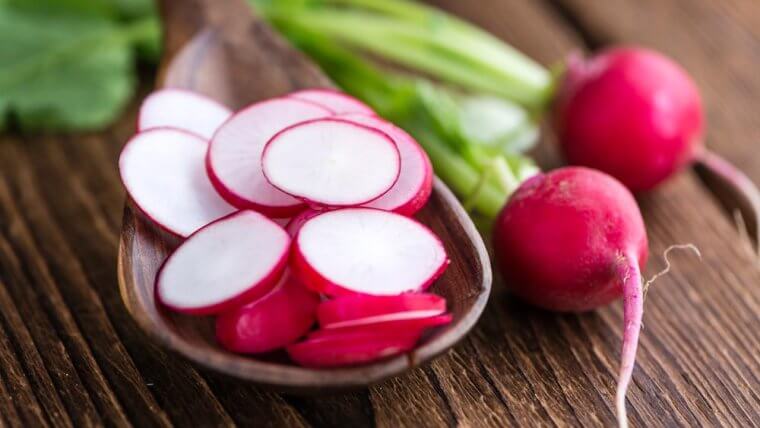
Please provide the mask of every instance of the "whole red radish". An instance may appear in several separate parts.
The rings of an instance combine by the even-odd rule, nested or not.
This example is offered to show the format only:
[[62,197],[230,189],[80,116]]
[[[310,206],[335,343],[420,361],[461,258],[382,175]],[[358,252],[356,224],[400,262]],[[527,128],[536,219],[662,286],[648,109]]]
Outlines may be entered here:
[[624,300],[624,321],[623,346],[616,399],[619,421],[625,422],[625,393],[632,374],[643,311],[642,280],[640,270],[646,261],[648,253],[646,231],[639,209],[631,193],[618,181],[604,173],[583,167],[566,167],[528,179],[512,196],[499,215],[494,228],[494,245],[497,262],[508,286],[523,299],[539,307],[557,311],[587,311],[607,304],[622,296]]
[[618,47],[602,51],[588,59],[571,58],[556,104],[555,128],[561,149],[569,163],[598,169],[614,176],[634,192],[651,189],[690,162],[701,152],[704,122],[702,103],[698,90],[691,78],[680,66],[661,54],[639,47]]

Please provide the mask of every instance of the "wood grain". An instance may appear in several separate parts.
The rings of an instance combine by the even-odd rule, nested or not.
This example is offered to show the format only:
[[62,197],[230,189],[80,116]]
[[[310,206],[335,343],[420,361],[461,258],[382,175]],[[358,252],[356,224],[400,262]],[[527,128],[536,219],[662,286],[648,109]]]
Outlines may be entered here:
[[[0,252],[0,426],[61,426],[96,415],[103,425],[166,426],[384,426],[608,426],[613,423],[611,402],[620,343],[621,312],[618,305],[585,315],[556,315],[525,307],[497,286],[479,325],[458,348],[427,367],[353,393],[307,398],[269,393],[251,384],[197,369],[154,345],[133,322],[120,301],[115,274],[116,249],[124,199],[116,170],[116,156],[134,127],[134,104],[115,127],[98,134],[70,136],[0,136],[0,196]],[[649,230],[653,257],[646,271],[650,275],[664,266],[659,255],[668,243],[694,241],[705,254],[701,262],[685,254],[673,254],[674,271],[655,285],[648,296],[639,359],[629,399],[632,426],[757,426],[760,420],[760,289],[757,263],[712,195],[690,171],[640,200]],[[709,145],[743,167],[758,182],[760,159],[753,145],[759,135],[754,110],[758,82],[753,73],[756,66],[759,5],[753,0],[692,0],[571,2],[484,0],[480,2],[442,1],[437,3],[489,29],[549,65],[572,49],[590,47],[584,40],[646,42],[675,57],[695,74],[709,105]],[[73,378],[67,390],[87,393],[90,404],[78,410],[56,386]],[[556,164],[551,144],[543,145],[540,152],[545,164]],[[85,343],[94,360],[91,366],[78,367],[87,354]],[[66,311],[72,315],[76,330],[64,323]],[[77,373],[58,370],[73,363]],[[50,343],[61,343],[56,349],[41,347]],[[50,293],[57,289],[63,302]]]

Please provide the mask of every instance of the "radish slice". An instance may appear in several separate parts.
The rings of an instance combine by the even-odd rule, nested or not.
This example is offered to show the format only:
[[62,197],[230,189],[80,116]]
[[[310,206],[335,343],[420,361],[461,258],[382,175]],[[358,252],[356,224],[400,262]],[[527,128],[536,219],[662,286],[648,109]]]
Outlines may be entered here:
[[207,170],[212,182],[221,195],[231,204],[240,208],[251,208],[273,217],[291,217],[305,208],[303,202],[273,187],[265,178],[261,170],[261,155],[265,145],[270,138],[283,129],[300,122],[331,115],[329,111],[315,104],[290,98],[277,98],[254,104],[237,113],[221,126],[211,141],[206,161]]
[[442,274],[449,262],[443,244],[428,228],[412,219],[394,213],[368,208],[348,208],[323,213],[307,221],[301,228],[295,240],[291,265],[302,282],[316,291],[332,296],[337,296],[357,293],[373,295],[392,295],[423,290]]
[[290,238],[282,228],[264,216],[253,211],[241,211],[210,224],[190,236],[164,263],[156,278],[156,295],[160,302],[171,309],[182,313],[202,315],[218,313],[249,302],[269,292],[278,280],[286,264]]
[[208,146],[207,142],[198,136],[184,131],[168,128],[160,128],[142,132],[133,137],[125,146],[121,153],[119,161],[120,174],[125,187],[131,198],[144,214],[169,232],[185,237],[212,221],[236,211],[217,194],[207,176],[203,167],[204,157]]
[[142,131],[159,127],[169,127],[187,131],[209,140],[216,130],[232,115],[232,111],[218,102],[202,95],[190,91],[179,89],[164,89],[152,93],[142,103],[138,116],[138,130]]
[[308,367],[322,368],[363,364],[397,355],[412,350],[419,338],[412,335],[353,334],[345,334],[343,335],[333,335],[311,339],[290,346],[286,349],[291,358],[300,365]]
[[385,134],[372,128],[339,119],[325,118],[301,123],[281,131],[266,144],[261,161],[263,172],[269,182],[277,188],[289,194],[311,202],[328,206],[353,206],[362,204],[377,198],[389,190],[397,180],[400,170],[400,155],[395,143]]
[[308,89],[292,93],[288,96],[290,97],[318,104],[330,110],[335,114],[342,114],[355,113],[374,116],[375,112],[368,106],[359,100],[344,93],[330,89],[317,88],[313,89]]
[[290,220],[285,227],[286,231],[290,234],[291,237],[295,237],[298,232],[304,223],[310,219],[322,213],[323,211],[311,209],[306,209]]
[[453,320],[452,314],[441,314],[439,315],[419,318],[397,319],[387,319],[387,320],[339,326],[333,325],[311,333],[308,338],[317,338],[329,336],[335,334],[351,334],[374,333],[390,335],[416,335],[420,337],[425,329],[448,324]]
[[366,206],[396,212],[403,215],[411,216],[422,208],[429,198],[432,191],[433,175],[433,169],[429,158],[425,152],[414,139],[408,133],[389,122],[377,117],[357,114],[341,115],[341,117],[351,121],[375,128],[387,134],[397,145],[401,158],[401,170],[398,180],[390,190],[379,198],[364,205]]
[[307,289],[292,276],[286,272],[275,288],[263,297],[247,305],[222,314],[216,320],[216,338],[223,347],[233,352],[254,354],[272,351],[292,343],[305,334],[314,323],[319,297]]
[[317,314],[320,325],[326,328],[330,327],[334,328],[351,325],[402,319],[425,318],[443,314],[446,309],[446,300],[440,296],[428,293],[408,293],[395,296],[382,296],[350,295],[323,302],[319,306]]

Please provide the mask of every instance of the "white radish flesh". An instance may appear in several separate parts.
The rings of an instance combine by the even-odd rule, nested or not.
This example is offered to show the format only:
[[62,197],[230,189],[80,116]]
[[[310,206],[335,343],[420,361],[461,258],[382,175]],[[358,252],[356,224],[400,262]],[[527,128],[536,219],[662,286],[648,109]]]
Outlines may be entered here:
[[191,236],[167,259],[157,275],[156,284],[156,295],[161,303],[175,311],[189,314],[202,315],[219,313],[249,302],[268,293],[278,280],[286,264],[290,241],[289,235],[279,226],[264,216],[253,211],[240,211],[206,226]]
[[267,143],[261,161],[263,172],[269,182],[284,192],[310,202],[326,206],[350,206],[361,205],[379,197],[389,190],[397,180],[400,170],[400,155],[395,143],[384,133],[369,127],[340,119],[326,118],[301,123],[281,131]]
[[307,289],[292,276],[286,272],[275,288],[266,295],[249,304],[221,314],[216,321],[216,336],[221,345],[232,352],[247,353],[261,353],[275,350],[294,342],[308,331],[315,321],[316,308],[319,303],[319,297]]
[[188,131],[206,139],[210,139],[219,126],[232,115],[232,111],[216,101],[199,94],[186,90],[169,88],[154,92],[147,97],[141,105],[138,117],[138,132],[159,127],[168,127]]
[[240,208],[251,208],[273,217],[289,217],[298,213],[304,208],[303,202],[275,188],[266,180],[261,170],[261,155],[267,141],[283,129],[300,122],[331,115],[329,111],[315,104],[290,98],[276,98],[251,105],[236,114],[221,126],[211,141],[206,162],[209,176],[219,193],[232,204]]
[[344,93],[330,89],[318,88],[313,88],[295,92],[290,94],[289,97],[311,102],[315,103],[324,107],[336,114],[343,114],[356,113],[366,115],[375,115],[375,112],[368,106],[359,100]]
[[424,206],[432,192],[433,172],[431,163],[426,153],[408,133],[389,122],[377,117],[358,114],[351,114],[339,116],[348,120],[378,129],[386,134],[396,143],[401,159],[401,169],[398,180],[390,190],[380,197],[364,205],[366,206],[396,212],[403,215],[411,216]]
[[200,137],[184,131],[168,128],[159,128],[142,132],[133,137],[125,146],[120,156],[119,165],[122,180],[131,198],[144,214],[166,230],[179,236],[186,237],[199,228],[236,210],[223,200],[214,189],[205,172],[204,159],[208,144]]
[[307,221],[298,232],[293,251],[292,266],[303,282],[316,291],[332,296],[337,296],[357,293],[373,295],[392,295],[423,290],[442,274],[448,264],[447,256],[442,243],[428,228],[410,218],[393,213],[369,208],[348,208],[323,213]]

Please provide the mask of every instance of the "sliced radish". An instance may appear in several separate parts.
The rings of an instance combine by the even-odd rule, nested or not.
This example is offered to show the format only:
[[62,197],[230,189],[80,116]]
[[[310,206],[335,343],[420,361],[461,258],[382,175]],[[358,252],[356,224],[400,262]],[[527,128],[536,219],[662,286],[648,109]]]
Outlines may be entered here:
[[330,110],[335,114],[341,114],[356,113],[366,115],[375,115],[375,112],[368,106],[357,99],[342,92],[330,89],[318,88],[313,88],[295,92],[290,94],[289,97],[311,102],[318,104]]
[[261,170],[261,156],[265,145],[270,138],[283,129],[300,122],[331,115],[329,111],[315,104],[290,98],[277,98],[254,104],[235,114],[219,128],[211,141],[206,161],[208,173],[215,187],[224,198],[232,204],[240,208],[251,208],[273,217],[289,217],[298,213],[304,208],[303,202],[273,187],[265,178]]
[[286,264],[290,241],[289,235],[279,226],[264,216],[254,211],[241,211],[210,224],[195,232],[167,258],[156,277],[156,294],[159,301],[166,306],[178,312],[200,315],[219,313],[249,302],[269,292],[278,280]]
[[218,102],[202,95],[186,90],[169,88],[154,92],[144,99],[138,115],[138,130],[142,131],[159,127],[170,127],[191,132],[206,139],[210,139],[219,126],[232,115],[232,111]]
[[275,288],[266,295],[249,304],[221,314],[216,321],[216,338],[223,347],[233,352],[254,354],[272,351],[292,343],[305,334],[314,323],[319,297],[307,289],[292,276],[286,272]]
[[446,310],[446,301],[443,297],[429,293],[406,293],[401,295],[391,296],[384,296],[352,295],[340,297],[321,303],[317,312],[320,325],[325,328],[331,327],[333,328],[352,325],[403,319],[424,318],[443,314]]
[[263,172],[269,182],[277,188],[293,196],[318,204],[329,206],[361,205],[377,198],[389,190],[397,180],[400,170],[400,154],[395,144],[386,134],[369,127],[340,119],[324,118],[305,122],[289,127],[276,135],[266,144],[261,161]]
[[335,334],[357,334],[374,333],[390,335],[414,335],[421,336],[425,329],[448,324],[453,320],[452,314],[439,314],[441,315],[430,316],[419,318],[395,319],[389,319],[378,321],[339,326],[332,325],[313,332],[309,335],[309,338],[319,338],[329,336]]
[[134,202],[146,215],[167,231],[185,237],[212,221],[231,213],[236,210],[224,201],[214,189],[206,174],[203,166],[204,158],[208,145],[202,138],[188,132],[169,128],[160,128],[142,132],[133,137],[122,150],[119,161],[120,174],[127,191]]
[[298,232],[303,224],[310,219],[322,213],[323,211],[312,209],[309,208],[303,211],[289,221],[285,227],[286,231],[290,234],[291,237],[295,237]]
[[366,206],[396,212],[403,215],[411,216],[422,208],[429,198],[432,190],[433,176],[433,169],[429,158],[425,152],[414,139],[408,133],[389,122],[377,117],[358,114],[340,115],[339,117],[375,128],[387,134],[397,145],[401,158],[401,170],[398,180],[391,189],[382,196],[364,205]]
[[397,355],[412,350],[419,338],[412,335],[353,334],[345,334],[343,335],[331,335],[319,338],[310,339],[287,347],[288,353],[293,360],[299,364],[308,367],[322,368],[363,364]]
[[443,244],[428,228],[410,218],[394,213],[368,208],[348,208],[323,213],[307,221],[301,228],[295,240],[292,258],[292,267],[304,283],[316,291],[332,296],[337,296],[355,293],[374,295],[392,295],[423,290],[442,274],[449,262]]

